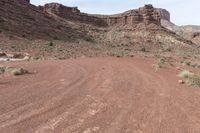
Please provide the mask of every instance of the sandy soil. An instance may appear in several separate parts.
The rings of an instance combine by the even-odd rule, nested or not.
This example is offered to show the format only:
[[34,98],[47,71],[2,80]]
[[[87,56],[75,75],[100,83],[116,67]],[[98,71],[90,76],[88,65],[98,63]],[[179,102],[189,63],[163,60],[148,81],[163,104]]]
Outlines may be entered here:
[[10,63],[5,65],[18,66],[23,66],[34,73],[18,77],[6,76],[0,78],[0,133],[200,133],[200,89],[193,87],[189,87],[178,83],[177,70],[172,67],[164,68],[156,72],[152,67],[153,59],[127,58],[122,59],[118,58],[86,58],[84,59],[72,59],[61,61],[48,61],[18,62]]

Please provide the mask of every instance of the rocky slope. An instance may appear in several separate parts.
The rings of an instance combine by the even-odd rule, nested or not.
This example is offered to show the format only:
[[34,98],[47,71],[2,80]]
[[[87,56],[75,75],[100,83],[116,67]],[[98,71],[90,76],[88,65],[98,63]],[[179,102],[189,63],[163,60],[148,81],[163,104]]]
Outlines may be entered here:
[[43,38],[41,39],[50,38],[58,38],[62,39],[66,38],[77,38],[80,36],[84,39],[86,34],[84,32],[80,32],[73,29],[72,29],[70,25],[64,25],[60,22],[48,16],[44,13],[40,11],[38,7],[31,5],[29,0],[1,0],[0,3],[0,26],[1,32],[11,33],[12,34],[23,37],[36,38]]
[[[109,55],[118,56],[129,56],[134,54],[138,51],[148,52],[159,52],[157,51],[166,52],[179,52],[192,51],[196,50],[196,45],[189,41],[177,35],[173,32],[162,27],[161,14],[151,5],[146,5],[138,9],[128,11],[120,14],[110,15],[96,15],[83,13],[76,7],[69,7],[56,3],[51,3],[37,7],[28,3],[31,1],[23,0],[2,0],[0,3],[0,18],[1,38],[0,42],[1,50],[12,51],[36,53],[39,55],[68,56],[66,57],[77,56],[105,56]],[[169,19],[168,13],[165,17]]]
[[188,26],[175,26],[173,27],[173,31],[174,31],[178,34],[189,40],[191,40],[198,45],[199,45],[200,48],[200,26],[190,25],[186,25]]
[[171,22],[170,18],[170,14],[169,11],[168,11],[164,9],[157,9],[157,10],[159,13],[161,17],[161,22],[162,26],[164,26],[166,28],[175,32],[179,35],[189,40],[191,40],[198,45],[200,45],[200,26],[190,25],[182,26],[178,26]]

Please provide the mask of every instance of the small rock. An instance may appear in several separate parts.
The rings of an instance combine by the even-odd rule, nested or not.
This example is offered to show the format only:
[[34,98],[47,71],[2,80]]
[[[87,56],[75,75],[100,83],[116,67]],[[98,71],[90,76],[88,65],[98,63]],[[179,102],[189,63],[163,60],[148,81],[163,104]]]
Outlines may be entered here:
[[181,70],[181,68],[180,67],[176,67],[177,70]]
[[24,53],[25,56],[30,56],[29,53]]
[[101,128],[97,127],[95,127],[91,130],[95,132],[99,130]]
[[7,56],[6,53],[0,52],[0,57],[4,57]]
[[27,60],[31,59],[30,58],[29,56],[26,56],[22,59]]
[[182,84],[186,83],[182,80],[177,81],[181,84]]
[[8,59],[9,58],[13,58],[15,56],[12,54],[7,54]]

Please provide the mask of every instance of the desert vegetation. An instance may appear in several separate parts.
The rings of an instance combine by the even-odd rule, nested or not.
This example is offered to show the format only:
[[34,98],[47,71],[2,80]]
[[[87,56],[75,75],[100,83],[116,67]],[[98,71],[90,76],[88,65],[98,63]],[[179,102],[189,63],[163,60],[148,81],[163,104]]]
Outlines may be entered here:
[[181,64],[195,68],[200,68],[200,63],[193,62],[189,61],[181,61]]
[[9,74],[16,76],[25,75],[23,74],[28,74],[29,72],[29,71],[23,68],[17,67],[2,66],[0,66],[0,76],[2,74],[6,74],[4,73]]
[[200,74],[195,74],[187,70],[183,70],[179,72],[178,76],[182,78],[185,78],[185,82],[186,84],[195,86],[200,87]]
[[188,77],[187,81],[186,82],[187,84],[195,86],[200,87],[200,74],[195,74],[193,75]]
[[167,57],[160,54],[155,54],[154,56],[156,63],[152,65],[156,70],[161,69],[159,68],[163,68],[167,66],[174,66],[174,59],[171,57]]

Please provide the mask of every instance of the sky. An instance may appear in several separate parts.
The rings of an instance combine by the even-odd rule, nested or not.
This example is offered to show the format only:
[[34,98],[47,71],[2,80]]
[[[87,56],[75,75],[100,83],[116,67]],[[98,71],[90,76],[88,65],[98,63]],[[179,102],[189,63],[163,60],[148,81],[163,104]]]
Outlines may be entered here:
[[60,3],[66,6],[77,6],[81,11],[82,12],[94,14],[113,14],[120,13],[124,11],[132,9],[136,9],[144,5],[145,4],[153,4],[154,7],[158,8],[162,8],[166,9],[170,12],[171,16],[171,21],[176,24],[179,25],[200,25],[200,0],[31,0],[31,3],[35,5],[43,5],[46,3],[55,2]]

